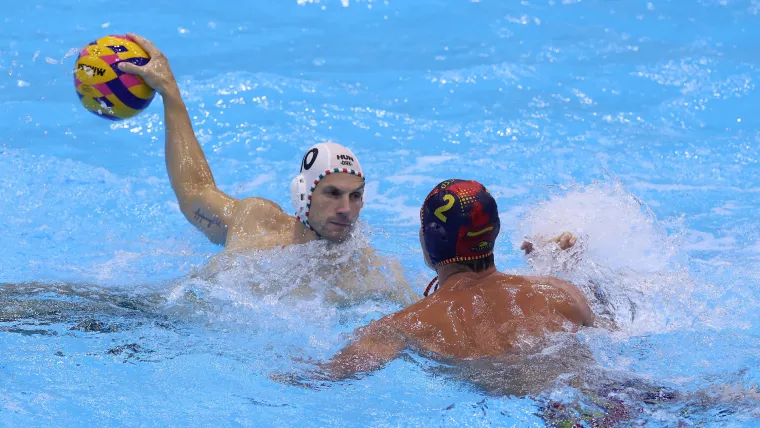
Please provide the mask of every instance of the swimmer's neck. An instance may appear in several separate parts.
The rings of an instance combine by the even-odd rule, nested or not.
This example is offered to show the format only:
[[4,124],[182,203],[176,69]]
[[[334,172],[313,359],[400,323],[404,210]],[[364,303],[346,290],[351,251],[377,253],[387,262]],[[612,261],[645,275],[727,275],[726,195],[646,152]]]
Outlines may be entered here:
[[454,284],[458,283],[462,279],[472,280],[478,282],[498,272],[495,266],[493,266],[481,272],[475,272],[466,267],[454,263],[448,265],[444,265],[435,269],[438,276],[438,282],[442,288],[448,285],[447,282]]
[[304,244],[308,242],[318,240],[322,240],[327,241],[328,248],[335,248],[332,246],[338,246],[342,245],[345,241],[336,242],[332,242],[324,238],[319,235],[311,228],[306,226],[298,220],[294,228],[293,240],[295,244]]
[[296,223],[294,228],[293,239],[294,243],[299,244],[303,244],[320,238],[312,229],[307,227],[301,222],[296,220]]

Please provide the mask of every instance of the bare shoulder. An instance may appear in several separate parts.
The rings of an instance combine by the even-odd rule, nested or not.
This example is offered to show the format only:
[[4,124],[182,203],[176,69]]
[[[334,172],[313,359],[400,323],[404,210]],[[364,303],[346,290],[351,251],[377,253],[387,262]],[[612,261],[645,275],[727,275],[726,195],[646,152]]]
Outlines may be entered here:
[[549,286],[563,290],[572,293],[580,293],[577,287],[570,282],[559,278],[548,276],[525,276],[524,278],[532,284],[537,285],[544,285]]
[[572,303],[570,306],[582,317],[584,325],[592,325],[594,322],[594,316],[587,299],[578,287],[568,281],[559,278],[548,276],[530,276],[525,278],[532,283],[534,288],[547,286],[565,293],[570,299]]
[[290,225],[293,221],[292,217],[287,214],[279,205],[272,201],[264,198],[256,197],[244,198],[238,202],[234,212],[233,227],[239,232],[242,228],[244,232],[263,231],[268,231],[281,229],[284,225]]
[[247,197],[249,198],[242,199],[238,202],[239,208],[237,209],[252,208],[274,210],[285,214],[284,210],[276,203],[268,199],[259,197]]
[[238,202],[236,210],[236,215],[254,215],[263,217],[267,215],[282,215],[287,216],[283,209],[276,203],[268,199],[257,197],[250,197],[241,200]]

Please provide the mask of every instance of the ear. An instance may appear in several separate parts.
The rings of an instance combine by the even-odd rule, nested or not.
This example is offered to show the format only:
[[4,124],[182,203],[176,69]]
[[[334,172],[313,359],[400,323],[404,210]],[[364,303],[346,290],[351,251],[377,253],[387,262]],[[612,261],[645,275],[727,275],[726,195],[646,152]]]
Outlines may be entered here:
[[445,229],[439,224],[437,222],[431,221],[425,226],[424,231],[425,234],[431,235],[443,241],[448,241],[448,236]]

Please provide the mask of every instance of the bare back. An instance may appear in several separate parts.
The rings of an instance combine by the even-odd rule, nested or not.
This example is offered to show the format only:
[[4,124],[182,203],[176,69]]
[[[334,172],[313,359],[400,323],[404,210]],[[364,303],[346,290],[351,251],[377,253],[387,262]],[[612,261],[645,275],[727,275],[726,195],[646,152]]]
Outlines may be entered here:
[[546,332],[573,331],[579,327],[593,324],[593,315],[585,298],[571,283],[554,278],[513,276],[495,272],[482,279],[476,279],[466,274],[457,275],[447,280],[440,289],[421,301],[387,318],[387,323],[401,332],[419,348],[450,358],[475,358],[504,355],[530,348],[538,343]]

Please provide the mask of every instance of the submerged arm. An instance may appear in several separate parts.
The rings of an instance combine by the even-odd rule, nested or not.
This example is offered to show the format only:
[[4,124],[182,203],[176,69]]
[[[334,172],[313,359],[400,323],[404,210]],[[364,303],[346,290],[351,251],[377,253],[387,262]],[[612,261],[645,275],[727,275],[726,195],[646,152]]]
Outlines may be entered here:
[[329,362],[320,365],[321,373],[332,380],[338,380],[350,377],[360,372],[367,372],[377,370],[389,362],[397,358],[406,347],[404,339],[400,332],[382,320],[371,323],[361,331],[360,338],[337,353]]

